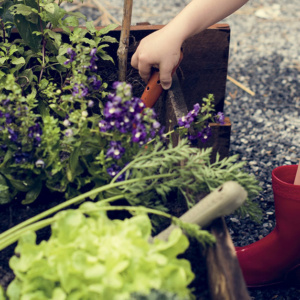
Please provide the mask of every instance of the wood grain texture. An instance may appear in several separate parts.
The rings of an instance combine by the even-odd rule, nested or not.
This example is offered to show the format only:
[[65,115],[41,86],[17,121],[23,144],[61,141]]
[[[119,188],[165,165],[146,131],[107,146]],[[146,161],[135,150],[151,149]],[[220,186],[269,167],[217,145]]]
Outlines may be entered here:
[[208,276],[211,300],[250,300],[250,298],[238,261],[233,244],[225,223],[224,218],[219,218],[214,221],[210,227],[210,231],[216,238],[216,244],[207,251],[206,259],[208,271]]

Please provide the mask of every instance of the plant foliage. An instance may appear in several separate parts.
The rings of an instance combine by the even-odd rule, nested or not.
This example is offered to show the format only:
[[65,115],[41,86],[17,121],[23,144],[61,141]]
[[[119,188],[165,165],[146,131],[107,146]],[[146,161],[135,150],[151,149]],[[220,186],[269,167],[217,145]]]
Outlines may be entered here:
[[189,244],[188,240],[179,229],[173,231],[167,242],[155,239],[153,243],[148,242],[151,232],[151,221],[145,214],[140,214],[124,221],[108,219],[105,213],[100,211],[87,212],[83,213],[79,210],[67,210],[57,214],[56,219],[52,226],[52,233],[49,240],[36,245],[36,236],[32,231],[22,236],[15,251],[18,255],[11,258],[10,265],[16,276],[8,288],[7,293],[9,300],[30,299],[98,299],[130,299],[131,293],[140,293],[147,296],[153,289],[176,294],[179,299],[190,299],[191,295],[188,286],[194,277],[189,262],[183,259],[178,259],[177,255],[184,252]]

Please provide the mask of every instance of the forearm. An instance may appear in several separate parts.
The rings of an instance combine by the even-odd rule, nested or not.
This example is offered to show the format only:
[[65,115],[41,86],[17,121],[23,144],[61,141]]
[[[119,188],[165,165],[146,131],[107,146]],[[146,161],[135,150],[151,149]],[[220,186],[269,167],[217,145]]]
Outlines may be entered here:
[[132,58],[131,62],[133,67],[138,69],[141,76],[146,83],[151,75],[151,67],[158,67],[160,72],[160,81],[163,88],[168,90],[172,81],[171,73],[173,69],[179,61],[181,44],[188,38],[200,32],[231,14],[245,4],[249,0],[193,0],[173,19],[165,26],[161,29],[145,37],[141,42]]
[[237,10],[249,0],[193,0],[168,24],[165,26],[165,30],[169,31],[176,35],[178,39],[182,42],[189,37],[195,35],[203,30],[228,16]]

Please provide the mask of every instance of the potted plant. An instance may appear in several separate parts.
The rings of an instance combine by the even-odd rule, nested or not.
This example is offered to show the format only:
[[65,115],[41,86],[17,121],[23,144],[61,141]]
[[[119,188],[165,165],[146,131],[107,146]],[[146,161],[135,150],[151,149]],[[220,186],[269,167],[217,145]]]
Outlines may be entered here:
[[[87,21],[85,29],[78,26],[78,17],[85,17],[78,13],[68,13],[53,1],[38,3],[34,1],[19,2],[3,1],[0,13],[1,18],[0,71],[0,119],[1,125],[0,173],[1,203],[8,209],[21,199],[23,205],[28,205],[41,198],[47,198],[46,205],[52,206],[51,199],[60,195],[60,205],[36,218],[34,222],[72,204],[78,204],[87,198],[103,204],[119,200],[126,201],[126,205],[139,205],[164,212],[170,208],[170,194],[176,203],[182,198],[187,207],[193,206],[200,191],[208,193],[226,181],[235,179],[248,190],[250,199],[259,190],[254,179],[241,171],[241,164],[235,164],[235,157],[221,160],[217,157],[215,164],[210,162],[210,150],[201,150],[190,145],[188,137],[193,136],[190,127],[199,135],[210,131],[209,120],[216,121],[212,95],[205,98],[201,105],[194,104],[186,115],[181,115],[180,126],[174,129],[181,137],[179,143],[173,145],[157,119],[154,110],[145,108],[140,100],[132,94],[131,86],[124,82],[116,82],[116,76],[107,72],[108,65],[113,69],[113,56],[106,49],[117,41],[113,34],[107,35],[115,26],[98,29]],[[18,236],[14,234],[2,235],[2,245],[8,245]],[[161,226],[161,220],[154,216],[150,219],[155,227]],[[16,25],[18,32],[12,30]]]

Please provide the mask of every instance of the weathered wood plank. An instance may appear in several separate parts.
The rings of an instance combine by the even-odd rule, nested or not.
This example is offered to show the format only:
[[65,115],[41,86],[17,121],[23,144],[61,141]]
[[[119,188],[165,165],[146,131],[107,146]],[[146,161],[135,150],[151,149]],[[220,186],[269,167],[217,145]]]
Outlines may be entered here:
[[216,111],[223,111],[227,76],[230,35],[230,29],[228,25],[224,24],[216,24],[216,25],[186,40],[183,45],[184,58],[180,66],[180,73],[177,74],[181,80],[182,91],[185,97],[188,109],[191,110],[194,104],[200,101],[209,94],[214,94]]
[[249,300],[251,299],[247,290],[246,284],[245,284],[232,241],[229,234],[223,217],[214,221],[210,227],[211,232],[217,239],[216,245],[208,249],[206,258],[208,271],[208,276],[211,300]]

